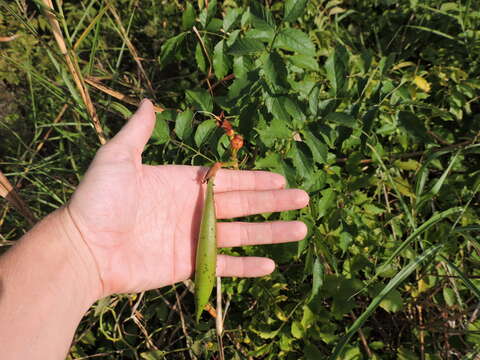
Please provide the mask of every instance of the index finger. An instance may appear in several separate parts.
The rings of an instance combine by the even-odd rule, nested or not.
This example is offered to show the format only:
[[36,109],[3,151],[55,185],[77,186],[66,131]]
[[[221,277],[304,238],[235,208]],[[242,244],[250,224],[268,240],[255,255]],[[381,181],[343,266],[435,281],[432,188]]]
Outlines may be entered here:
[[282,175],[266,171],[258,171],[236,170],[220,169],[215,176],[215,183],[214,192],[241,191],[270,190],[284,189],[286,183],[285,179]]

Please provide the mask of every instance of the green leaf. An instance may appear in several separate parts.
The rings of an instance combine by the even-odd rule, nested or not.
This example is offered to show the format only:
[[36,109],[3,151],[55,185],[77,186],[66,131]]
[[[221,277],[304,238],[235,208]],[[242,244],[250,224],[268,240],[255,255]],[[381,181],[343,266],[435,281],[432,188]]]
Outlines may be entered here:
[[321,192],[321,197],[317,205],[317,213],[318,211],[317,219],[319,219],[326,215],[328,210],[334,206],[336,202],[336,194],[334,190],[331,188],[329,188],[322,191]]
[[290,28],[285,28],[279,32],[277,36],[273,45],[274,48],[279,48],[299,53],[308,56],[315,56],[315,46],[306,33],[305,33],[298,29]]
[[272,15],[270,11],[258,2],[253,0],[250,4],[249,15],[249,20],[251,25],[255,28],[266,30],[273,29],[275,28],[275,23]]
[[310,299],[312,299],[318,294],[320,290],[323,285],[324,279],[324,269],[323,265],[318,257],[316,257],[316,258],[313,265],[313,273],[312,288],[310,296]]
[[283,60],[279,54],[275,52],[271,52],[268,56],[263,66],[263,70],[266,78],[272,85],[279,87],[286,87],[287,70],[285,64]]
[[170,138],[170,130],[168,125],[166,121],[162,115],[162,113],[157,113],[156,116],[156,121],[154,129],[151,137],[155,144],[163,144],[167,142]]
[[388,293],[380,303],[379,306],[385,310],[392,313],[392,312],[396,312],[400,311],[403,307],[403,300],[401,295],[399,291],[395,289]]
[[179,49],[183,43],[188,32],[183,32],[176,36],[167,40],[161,47],[160,57],[159,61],[162,68],[173,60]]
[[319,71],[319,67],[318,62],[314,57],[300,54],[295,54],[297,55],[291,56],[287,59],[294,65],[301,68],[308,70],[315,71]]
[[305,358],[307,360],[316,360],[320,359],[325,358],[325,354],[321,353],[319,349],[318,351],[318,348],[312,344],[306,344],[303,351],[304,352]]
[[192,28],[194,26],[195,22],[195,18],[196,14],[195,15],[195,10],[191,2],[187,2],[185,11],[183,12],[182,17],[182,27],[184,30],[188,30]]
[[207,71],[207,61],[204,56],[201,44],[199,42],[196,44],[195,53],[195,58],[197,65],[197,66],[201,71],[206,73]]
[[196,108],[194,109],[210,112],[213,110],[213,101],[211,95],[206,90],[202,89],[196,90],[186,90],[186,95],[188,102]]
[[301,149],[299,144],[293,143],[291,148],[288,154],[288,157],[291,158],[295,168],[298,174],[303,178],[310,178],[313,168],[312,164],[307,155]]
[[240,78],[245,78],[250,71],[254,69],[254,64],[252,60],[247,56],[235,56],[233,62],[233,71],[237,79]]
[[217,0],[210,0],[208,4],[208,8],[202,10],[202,11],[199,16],[200,23],[205,29],[212,19],[216,14],[217,10]]
[[427,134],[427,130],[423,121],[420,120],[416,115],[411,112],[403,111],[399,111],[397,114],[397,119],[400,126],[410,135],[415,139],[424,142],[429,142],[429,137]]
[[162,360],[166,359],[166,355],[167,353],[161,350],[151,350],[153,351],[144,352],[140,354],[141,358],[145,360]]
[[358,124],[355,118],[352,116],[343,112],[335,112],[328,114],[325,118],[325,120],[334,122],[336,124],[352,128],[357,128]]
[[290,120],[290,117],[284,106],[284,103],[285,97],[281,96],[266,96],[265,99],[265,103],[267,107],[267,109],[274,117],[283,121],[284,123]]
[[197,147],[200,147],[213,133],[216,129],[217,128],[215,120],[211,119],[210,119],[203,121],[198,127],[195,133],[194,138],[195,143]]
[[257,129],[258,134],[260,135],[260,139],[269,147],[273,145],[276,139],[283,139],[291,137],[291,132],[286,125],[285,121],[279,118],[274,118],[271,122],[269,127],[262,129]]
[[303,328],[302,324],[298,321],[293,321],[291,327],[291,334],[297,339],[301,339],[304,335],[305,331]]
[[308,0],[288,0],[285,2],[284,9],[284,15],[283,20],[287,22],[291,22],[295,20],[303,14]]
[[261,41],[256,39],[246,38],[237,38],[235,42],[229,47],[228,53],[235,56],[240,56],[258,53],[264,51],[265,47]]
[[445,286],[443,289],[443,295],[445,302],[447,305],[447,306],[451,307],[457,304],[456,298],[454,290],[449,287]]
[[263,42],[268,43],[274,38],[275,34],[274,30],[270,30],[270,29],[266,30],[262,29],[249,29],[245,34],[245,38],[247,38],[259,40]]
[[182,140],[186,139],[187,138],[191,135],[192,132],[193,112],[189,109],[177,115],[175,123],[175,132],[178,137]]
[[346,86],[347,82],[347,75],[348,55],[344,47],[340,46],[335,49],[335,50],[329,57],[325,63],[325,67],[326,73],[335,97],[341,96]]
[[394,252],[390,256],[378,269],[380,270],[384,267],[391,263],[395,257],[403,251],[414,239],[434,225],[440,221],[450,216],[458,213],[464,210],[462,207],[454,207],[441,212],[438,212],[433,215],[426,221],[421,225],[410,235],[404,240],[402,244],[396,247]]
[[367,308],[357,319],[342,338],[338,342],[334,349],[330,359],[338,359],[340,355],[344,352],[346,346],[351,338],[371,315],[379,305],[382,300],[394,289],[398,287],[409,275],[413,273],[420,264],[430,258],[439,250],[440,246],[431,247],[406,266],[394,277],[388,283],[376,297],[372,300]]
[[219,41],[214,48],[213,61],[213,66],[215,74],[218,79],[223,79],[228,73],[232,65],[231,58],[225,54],[224,49],[225,47],[224,40]]
[[237,8],[228,8],[224,17],[223,24],[223,29],[227,32],[230,30],[237,20],[241,12],[241,9]]
[[312,153],[314,161],[320,164],[324,164],[327,163],[327,159],[328,149],[327,145],[323,143],[311,132],[305,129],[302,133],[304,136],[304,140],[306,144],[309,148]]

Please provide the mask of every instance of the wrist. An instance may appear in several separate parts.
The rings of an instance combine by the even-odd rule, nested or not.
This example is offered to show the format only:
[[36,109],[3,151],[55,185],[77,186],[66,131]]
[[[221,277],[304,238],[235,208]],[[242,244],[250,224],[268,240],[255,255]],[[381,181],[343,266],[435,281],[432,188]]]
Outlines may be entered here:
[[87,308],[92,305],[95,301],[102,297],[103,287],[99,273],[97,264],[91,251],[78,229],[69,212],[68,206],[63,206],[47,217],[45,220],[51,222],[51,225],[55,232],[56,244],[59,253],[63,255],[68,265],[65,269],[69,276],[78,286],[79,294],[84,304]]

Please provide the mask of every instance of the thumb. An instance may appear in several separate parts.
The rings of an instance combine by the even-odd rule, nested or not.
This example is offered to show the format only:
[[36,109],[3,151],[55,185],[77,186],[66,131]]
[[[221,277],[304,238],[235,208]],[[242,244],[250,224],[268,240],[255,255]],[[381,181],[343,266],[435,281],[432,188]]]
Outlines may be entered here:
[[145,98],[140,104],[139,107],[135,113],[117,134],[111,141],[111,142],[126,148],[137,156],[141,154],[153,131],[155,124],[155,115],[152,102]]

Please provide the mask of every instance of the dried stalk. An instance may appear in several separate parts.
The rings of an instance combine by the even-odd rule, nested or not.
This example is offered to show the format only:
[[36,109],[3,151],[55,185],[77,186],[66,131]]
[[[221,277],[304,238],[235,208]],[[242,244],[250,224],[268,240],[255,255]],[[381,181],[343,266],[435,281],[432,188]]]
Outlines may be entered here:
[[32,227],[37,221],[34,215],[19,195],[1,170],[0,172],[0,195],[7,200],[9,204],[10,204],[22,214]]
[[[121,93],[106,86],[90,77],[91,78],[85,78],[85,82],[99,90],[119,100],[132,105],[138,106],[140,103],[140,101],[128,96]],[[154,104],[154,108],[155,112],[163,112],[165,109],[159,106],[155,105]]]
[[58,21],[53,12],[53,5],[51,0],[42,0],[42,1],[46,8],[45,14],[50,24],[54,36],[61,53],[64,57],[73,79],[85,105],[88,113],[92,121],[95,130],[101,144],[105,144],[107,140],[100,123],[98,116],[79,68],[78,61],[74,53],[68,50],[65,40]]

